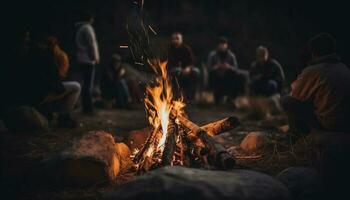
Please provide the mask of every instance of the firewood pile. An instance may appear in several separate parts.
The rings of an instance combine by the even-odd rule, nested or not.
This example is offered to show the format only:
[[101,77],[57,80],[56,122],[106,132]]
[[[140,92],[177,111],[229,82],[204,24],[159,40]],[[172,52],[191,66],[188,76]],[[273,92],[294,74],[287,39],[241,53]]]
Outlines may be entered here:
[[235,161],[230,153],[219,143],[214,140],[213,136],[233,129],[240,124],[239,119],[233,116],[214,122],[205,125],[201,127],[191,121],[185,116],[172,114],[170,118],[166,140],[162,151],[158,150],[155,150],[154,145],[157,144],[161,136],[161,130],[152,130],[149,136],[142,147],[133,155],[133,160],[137,169],[137,174],[142,174],[150,170],[161,167],[161,166],[174,165],[198,168],[207,168],[225,170],[231,169],[235,166]]

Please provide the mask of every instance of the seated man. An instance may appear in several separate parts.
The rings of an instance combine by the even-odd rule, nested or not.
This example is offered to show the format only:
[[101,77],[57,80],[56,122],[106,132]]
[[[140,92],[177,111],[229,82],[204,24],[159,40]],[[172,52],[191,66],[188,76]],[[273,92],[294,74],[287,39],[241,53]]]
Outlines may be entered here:
[[284,82],[285,78],[282,66],[275,60],[269,57],[269,53],[267,47],[259,46],[256,51],[256,58],[257,60],[253,62],[250,71],[250,90],[254,95],[269,96],[274,95],[272,94],[280,93],[283,87]]
[[346,65],[342,63],[336,53],[335,40],[330,34],[322,33],[311,39],[309,44],[312,57],[309,64],[291,85],[292,89],[290,95],[283,98],[282,104],[288,115],[289,120],[290,132],[295,133],[307,134],[311,132],[308,145],[312,147],[311,151],[316,151],[316,155],[313,161],[321,174],[322,182],[326,190],[324,190],[326,198],[330,197],[336,199],[340,199],[347,194],[348,187],[346,183],[350,176],[349,172],[350,164],[349,155],[350,151],[349,147],[350,119],[349,121],[350,109],[350,71]]
[[122,65],[122,60],[121,56],[116,54],[117,55],[113,55],[112,59],[112,63],[108,66],[106,68],[103,72],[101,81],[101,85],[102,97],[106,100],[114,100],[117,107],[123,108],[127,108],[130,104],[132,100],[127,82],[125,75],[125,70]]
[[183,37],[181,33],[176,32],[171,35],[171,43],[170,47],[168,51],[168,62],[167,66],[168,70],[171,75],[176,77],[180,87],[184,91],[185,97],[189,100],[194,100],[196,93],[198,89],[199,78],[200,72],[198,68],[194,67],[194,58],[193,53],[190,47],[183,42]]
[[236,96],[244,91],[246,79],[243,72],[240,70],[238,70],[238,66],[236,58],[232,51],[229,48],[228,41],[225,37],[221,37],[218,42],[217,49],[213,50],[209,55],[208,59],[209,79],[209,87],[213,90],[215,103],[218,104],[226,94],[227,95],[232,98],[235,98]]
[[334,38],[328,34],[323,33],[313,38],[309,42],[312,58],[309,64],[291,85],[291,92],[289,96],[285,96],[282,103],[289,117],[291,131],[305,133],[309,133],[310,129],[317,128],[333,131],[350,131],[350,125],[349,121],[350,111],[350,71],[346,65],[342,63],[336,53],[335,42]]

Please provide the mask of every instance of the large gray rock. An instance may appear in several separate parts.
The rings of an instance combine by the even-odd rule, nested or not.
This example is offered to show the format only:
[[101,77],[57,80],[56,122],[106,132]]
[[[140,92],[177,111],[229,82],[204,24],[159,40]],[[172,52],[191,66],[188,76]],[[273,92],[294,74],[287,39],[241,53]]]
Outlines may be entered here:
[[10,131],[17,132],[40,130],[44,131],[48,130],[48,122],[46,118],[34,108],[26,106],[19,106],[21,107],[17,107],[9,109],[6,113],[4,119],[5,124],[6,128]]
[[132,200],[131,199],[145,200],[143,199],[161,200],[168,199],[172,200],[179,199],[183,200],[187,199],[196,200],[224,200],[228,199],[241,200],[280,200],[289,199],[289,191],[284,185],[270,176],[257,172],[245,170],[234,170],[229,172],[201,170],[181,167],[172,167],[168,166],[153,171],[143,176],[137,178],[133,181],[121,186],[116,190],[105,195],[104,199]]
[[291,167],[284,170],[277,175],[277,179],[281,181],[288,188],[293,199],[304,200],[313,199],[317,199],[321,197],[320,195],[321,191],[321,179],[317,172],[314,170],[310,168],[302,167]]

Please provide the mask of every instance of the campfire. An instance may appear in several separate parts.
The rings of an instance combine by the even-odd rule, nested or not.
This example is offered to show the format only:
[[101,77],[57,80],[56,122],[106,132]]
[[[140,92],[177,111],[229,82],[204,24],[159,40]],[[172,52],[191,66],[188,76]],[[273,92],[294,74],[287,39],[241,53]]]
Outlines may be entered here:
[[138,172],[140,174],[159,167],[169,165],[176,165],[192,167],[207,167],[219,169],[230,169],[234,167],[235,161],[231,155],[226,150],[223,146],[214,140],[213,136],[233,129],[239,125],[239,120],[235,117],[229,117],[206,125],[201,127],[189,120],[184,110],[185,106],[184,99],[181,95],[175,97],[172,86],[172,81],[167,72],[167,62],[154,61],[148,61],[156,76],[154,83],[146,88],[145,107],[148,120],[152,128],[151,133],[146,141],[140,149],[135,150],[132,156]]

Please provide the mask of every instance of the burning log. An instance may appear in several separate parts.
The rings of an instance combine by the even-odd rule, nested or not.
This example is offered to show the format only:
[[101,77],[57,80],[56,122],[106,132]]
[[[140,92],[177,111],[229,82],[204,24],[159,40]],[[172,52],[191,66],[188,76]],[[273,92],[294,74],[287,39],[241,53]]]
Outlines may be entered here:
[[[135,164],[136,163],[140,163],[141,160],[144,154],[149,147],[150,149],[150,147],[155,140],[156,134],[151,134],[148,138],[145,143],[140,150],[135,156],[133,160]],[[155,130],[153,132],[155,133],[159,130]]]
[[[239,119],[233,116],[232,116],[205,125],[200,127],[203,129],[211,136],[218,135],[224,132],[231,130],[235,128],[240,124]],[[127,143],[131,150],[133,150],[136,148],[141,149],[151,134],[152,130],[153,131],[151,127],[148,127],[143,129],[130,132],[129,135],[128,141]],[[190,140],[194,141],[198,139],[196,135],[192,133],[187,134]]]
[[170,120],[170,122],[168,126],[168,133],[167,138],[164,149],[162,157],[162,164],[163,166],[167,165],[171,165],[173,160],[173,157],[176,147],[175,135],[177,132],[178,131],[177,126],[174,121],[175,120]]
[[239,126],[240,122],[239,119],[233,116],[230,117],[226,118],[225,118],[221,120],[207,124],[206,125],[201,127],[204,130],[210,135],[212,136],[217,135],[222,133],[233,129],[238,126]]
[[186,118],[182,116],[177,116],[182,125],[183,125],[198,137],[205,145],[205,146],[208,150],[208,161],[210,164],[215,166],[221,169],[231,169],[234,167],[235,161],[232,157],[221,144],[215,141],[207,132],[197,125]]

